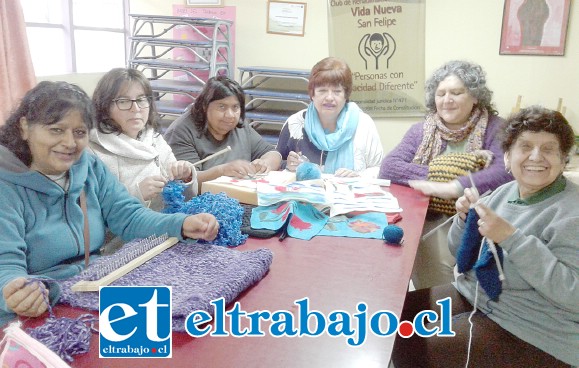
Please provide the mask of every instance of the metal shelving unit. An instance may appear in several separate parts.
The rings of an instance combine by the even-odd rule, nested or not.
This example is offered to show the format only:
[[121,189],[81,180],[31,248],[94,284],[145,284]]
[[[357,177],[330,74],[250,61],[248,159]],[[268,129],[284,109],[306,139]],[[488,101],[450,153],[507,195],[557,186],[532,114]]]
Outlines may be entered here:
[[[178,116],[184,113],[199,94],[208,79],[216,75],[227,75],[232,78],[232,63],[230,29],[232,21],[209,18],[201,18],[131,14],[133,20],[130,51],[128,66],[143,71],[150,80],[155,96],[157,108],[161,116]],[[182,36],[187,32],[188,37]],[[178,39],[179,34],[183,37]]]

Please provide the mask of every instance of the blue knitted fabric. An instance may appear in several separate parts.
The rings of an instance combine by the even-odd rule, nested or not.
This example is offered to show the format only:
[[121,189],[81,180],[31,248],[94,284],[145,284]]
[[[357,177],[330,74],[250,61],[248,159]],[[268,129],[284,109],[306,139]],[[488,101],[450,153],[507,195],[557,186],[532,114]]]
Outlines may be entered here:
[[[479,259],[478,256],[482,241],[483,236],[479,233],[477,222],[479,218],[478,215],[474,209],[470,209],[467,216],[465,228],[460,247],[458,248],[456,257],[458,272],[463,273],[473,269],[478,280],[482,288],[491,299],[496,300],[502,291],[502,284],[499,278],[498,268],[495,260],[486,240],[485,240]],[[503,250],[497,245],[497,252],[502,266],[503,263]]]
[[217,237],[212,241],[199,240],[200,243],[205,243],[226,246],[237,246],[246,242],[248,235],[241,233],[242,220],[244,212],[243,208],[236,199],[230,198],[224,193],[214,194],[207,192],[191,199],[185,203],[183,193],[185,187],[181,181],[173,181],[168,183],[163,190],[163,199],[165,203],[164,213],[184,213],[192,215],[202,213],[208,213],[215,216],[220,226]]

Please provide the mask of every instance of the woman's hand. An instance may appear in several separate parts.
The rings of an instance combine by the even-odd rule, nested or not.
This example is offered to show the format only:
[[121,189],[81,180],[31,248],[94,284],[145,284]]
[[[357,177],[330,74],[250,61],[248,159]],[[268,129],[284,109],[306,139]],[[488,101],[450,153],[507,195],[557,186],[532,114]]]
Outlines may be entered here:
[[216,219],[213,215],[206,213],[202,213],[186,217],[183,223],[182,230],[183,236],[187,238],[198,239],[202,239],[208,241],[214,240],[218,233],[219,225]]
[[297,166],[305,161],[303,156],[293,151],[290,151],[287,158],[286,163],[286,169],[295,173]]
[[252,161],[251,164],[254,168],[255,174],[264,174],[269,173],[270,169],[267,162],[264,160],[260,158]]
[[159,175],[160,176],[151,176],[147,177],[141,181],[138,185],[142,196],[145,201],[151,200],[152,199],[162,192],[164,186],[166,185],[167,181],[164,177]]
[[253,176],[256,172],[253,164],[247,161],[243,160],[236,160],[222,165],[222,175],[233,177],[241,179],[245,178],[249,176]]
[[480,234],[498,244],[502,242],[512,235],[517,230],[514,226],[504,219],[496,214],[493,210],[481,203],[480,203],[475,206],[476,211],[479,216],[478,225]]
[[340,168],[336,170],[334,174],[335,177],[356,177],[360,175],[356,172],[352,170],[344,168]]
[[178,161],[171,163],[168,172],[168,181],[177,180],[182,180],[186,182],[192,181],[196,177],[196,172],[190,162],[186,161]]
[[466,221],[466,217],[471,207],[475,205],[479,198],[478,193],[468,188],[464,189],[464,195],[459,198],[456,202],[455,206],[458,214],[462,220]]
[[48,310],[48,305],[45,300],[48,293],[48,291],[42,282],[31,282],[27,284],[27,279],[21,277],[13,280],[6,284],[2,291],[7,305],[12,311],[19,315],[29,317],[38,317]]
[[435,196],[444,199],[454,199],[458,198],[461,194],[459,188],[454,181],[444,183],[425,180],[409,180],[409,186],[421,192],[426,195],[431,196]]

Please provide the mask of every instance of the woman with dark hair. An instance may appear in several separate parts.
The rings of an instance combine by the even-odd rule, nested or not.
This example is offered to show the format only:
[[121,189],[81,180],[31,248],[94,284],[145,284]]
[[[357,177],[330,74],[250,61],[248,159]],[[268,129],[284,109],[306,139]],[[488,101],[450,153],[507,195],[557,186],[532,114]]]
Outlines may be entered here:
[[126,186],[130,193],[152,209],[160,211],[163,207],[161,193],[167,181],[177,179],[192,183],[193,194],[188,192],[188,196],[194,195],[197,189],[195,168],[188,161],[177,161],[171,149],[157,129],[157,115],[150,83],[143,73],[135,69],[115,68],[106,73],[100,80],[93,94],[93,102],[96,114],[96,128],[90,131],[90,148],[108,167],[115,176]]
[[277,149],[286,161],[285,168],[294,172],[297,166],[306,159],[323,167],[323,171],[338,176],[359,176],[376,177],[382,158],[383,150],[377,130],[371,117],[363,112],[355,103],[349,101],[352,90],[352,74],[348,65],[342,60],[332,57],[328,57],[318,62],[311,70],[308,86],[309,95],[312,101],[308,108],[294,114],[288,118],[281,131]]
[[60,292],[54,283],[27,282],[31,278],[60,279],[72,277],[84,269],[83,260],[98,253],[103,246],[106,228],[126,240],[147,237],[156,234],[166,234],[180,239],[189,238],[212,240],[216,237],[219,226],[214,216],[206,213],[190,216],[183,214],[163,214],[147,209],[125,189],[98,158],[86,151],[89,130],[94,126],[92,104],[87,94],[80,88],[64,82],[43,81],[26,94],[18,107],[0,129],[0,201],[2,208],[0,215],[0,288],[2,292],[0,299],[0,326],[16,315],[36,317],[47,311],[46,296],[54,303]]
[[425,88],[427,114],[424,121],[411,126],[403,139],[383,160],[379,177],[399,184],[408,185],[432,198],[423,232],[431,235],[422,241],[418,249],[413,272],[412,281],[417,289],[429,287],[450,282],[453,278],[454,257],[449,253],[446,240],[449,223],[434,232],[430,233],[454,214],[454,201],[471,185],[468,173],[472,173],[472,180],[481,193],[491,190],[512,179],[500,158],[503,154],[498,136],[503,120],[498,115],[492,104],[492,93],[487,84],[486,74],[478,64],[458,60],[448,62],[437,69],[427,81]]
[[179,159],[194,163],[230,146],[231,151],[211,159],[203,163],[197,176],[199,183],[211,180],[221,176],[228,176],[240,178],[279,169],[281,158],[273,146],[264,141],[262,137],[245,121],[245,97],[242,89],[239,84],[225,76],[218,76],[209,79],[201,93],[196,99],[191,111],[187,112],[172,123],[166,131],[165,136],[175,155]]
[[[563,172],[574,145],[573,129],[561,113],[533,105],[513,115],[507,120],[503,144],[505,166],[514,176],[515,180],[500,187],[487,197],[481,199],[474,191],[467,189],[455,204],[458,212],[448,235],[449,249],[459,259],[467,259],[474,254],[475,267],[459,261],[459,274],[455,283],[412,292],[407,295],[401,319],[411,321],[419,311],[437,308],[436,301],[448,297],[452,299],[453,329],[456,337],[423,337],[396,338],[392,359],[397,368],[418,367],[465,366],[470,343],[470,367],[560,367],[579,366],[579,186],[566,179]],[[489,240],[496,244],[497,254],[505,280],[500,282],[498,264],[489,250]],[[470,324],[467,317],[473,310],[477,311],[472,313],[473,337],[469,344]],[[477,235],[474,249],[469,248],[472,232]],[[437,322],[426,323],[426,328],[431,329]]]

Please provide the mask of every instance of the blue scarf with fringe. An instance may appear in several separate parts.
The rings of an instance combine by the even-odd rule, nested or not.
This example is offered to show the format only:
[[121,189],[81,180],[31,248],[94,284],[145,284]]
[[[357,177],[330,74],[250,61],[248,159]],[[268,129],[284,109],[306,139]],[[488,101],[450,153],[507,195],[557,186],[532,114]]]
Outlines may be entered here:
[[334,174],[337,169],[344,168],[354,170],[354,158],[353,139],[356,132],[360,113],[360,108],[353,102],[348,102],[341,111],[338,117],[336,129],[333,133],[326,133],[319,119],[318,113],[312,102],[309,106],[306,113],[305,124],[305,131],[311,141],[318,149],[329,152],[325,161],[324,172]]

